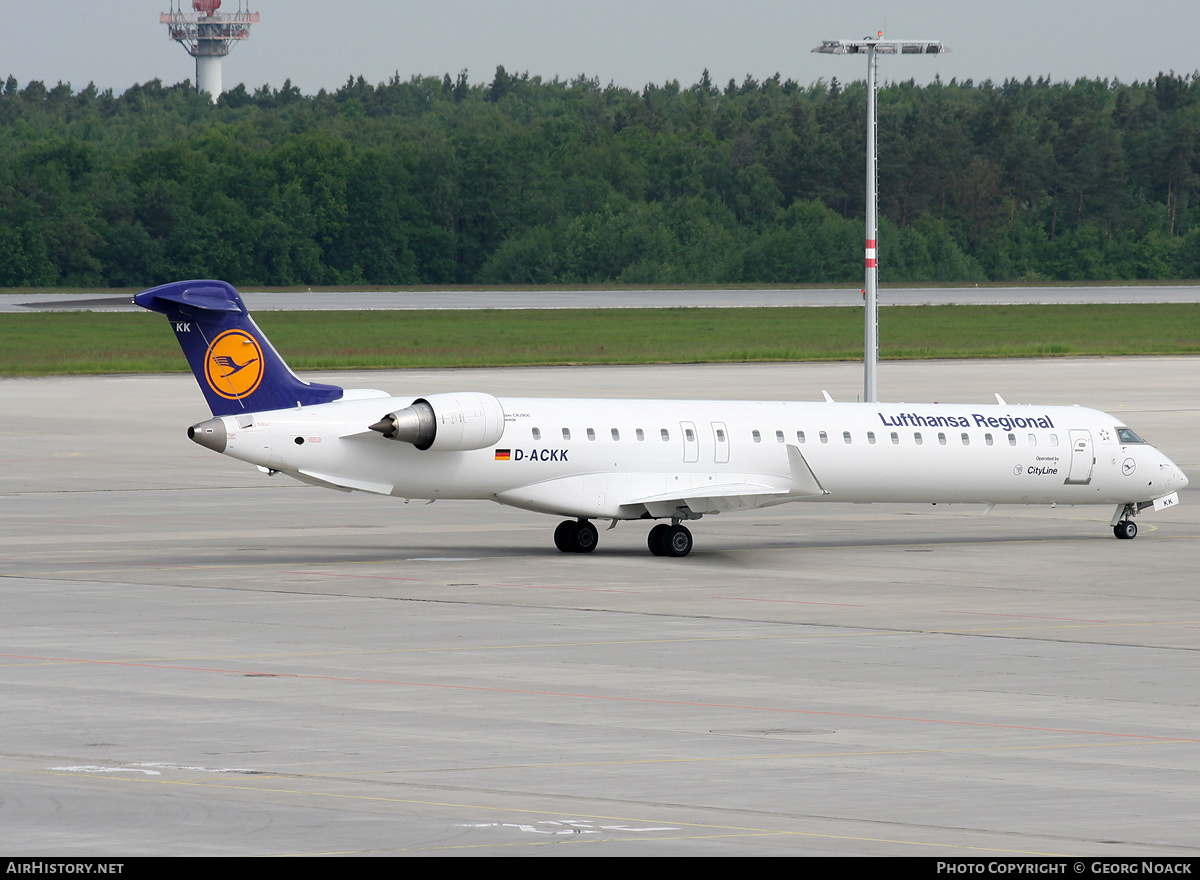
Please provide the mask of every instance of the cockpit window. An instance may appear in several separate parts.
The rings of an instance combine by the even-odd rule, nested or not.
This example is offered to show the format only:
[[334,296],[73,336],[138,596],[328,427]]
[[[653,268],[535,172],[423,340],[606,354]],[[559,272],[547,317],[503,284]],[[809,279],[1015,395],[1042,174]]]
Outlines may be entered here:
[[1121,426],[1116,429],[1119,440],[1123,444],[1143,444],[1147,441],[1144,440],[1128,427]]

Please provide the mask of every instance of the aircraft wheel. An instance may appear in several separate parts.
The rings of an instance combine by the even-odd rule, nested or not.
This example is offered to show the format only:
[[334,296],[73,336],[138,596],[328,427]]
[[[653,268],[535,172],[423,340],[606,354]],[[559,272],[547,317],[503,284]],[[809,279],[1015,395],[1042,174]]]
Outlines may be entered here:
[[598,533],[594,525],[586,520],[571,524],[573,528],[571,538],[571,551],[579,553],[590,553],[596,548],[598,541]]
[[560,523],[556,528],[554,534],[554,542],[557,549],[564,553],[572,551],[571,542],[571,531],[577,525],[575,521],[567,520]]
[[1114,534],[1119,539],[1132,539],[1136,537],[1138,531],[1136,523],[1131,520],[1123,520],[1114,527]]
[[664,537],[663,544],[665,551],[665,555],[673,557],[684,557],[691,552],[693,545],[693,539],[689,529],[680,525],[669,527]]
[[662,556],[667,555],[666,546],[666,534],[672,527],[665,523],[660,523],[652,528],[649,533],[647,542],[650,552],[656,556]]

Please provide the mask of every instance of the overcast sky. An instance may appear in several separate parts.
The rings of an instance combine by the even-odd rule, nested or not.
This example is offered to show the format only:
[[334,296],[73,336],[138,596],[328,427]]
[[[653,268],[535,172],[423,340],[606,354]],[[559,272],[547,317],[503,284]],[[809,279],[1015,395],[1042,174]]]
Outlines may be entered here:
[[[1197,33],[1200,17],[1198,0],[1003,0],[890,0],[746,0],[740,3],[699,0],[431,0],[323,0],[255,0],[245,6],[263,17],[223,63],[224,85],[279,86],[288,78],[306,94],[335,89],[358,74],[375,83],[416,74],[439,76],[467,69],[471,83],[490,82],[497,64],[517,73],[569,79],[581,74],[633,88],[675,79],[687,87],[707,68],[718,85],[750,75],[760,80],[777,72],[802,84],[835,77],[844,82],[865,77],[865,59],[814,55],[809,51],[825,38],[859,38],[883,29],[892,38],[940,39],[953,50],[953,55],[884,58],[880,65],[881,80],[993,79],[1047,76],[1056,81],[1087,77],[1145,81],[1163,70],[1185,74],[1200,70],[1200,47],[1182,35]],[[89,82],[120,93],[132,85],[157,78],[168,84],[195,79],[194,62],[157,19],[169,0],[0,0],[0,77],[14,75],[22,87],[35,78],[51,85],[63,80],[79,90]],[[221,12],[238,11],[238,0],[225,0]]]

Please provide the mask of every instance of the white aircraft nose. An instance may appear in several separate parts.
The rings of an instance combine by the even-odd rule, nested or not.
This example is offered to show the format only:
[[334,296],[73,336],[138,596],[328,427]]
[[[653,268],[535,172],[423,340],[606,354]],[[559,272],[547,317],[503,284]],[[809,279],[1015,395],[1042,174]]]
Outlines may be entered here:
[[1173,491],[1185,488],[1189,483],[1187,476],[1183,473],[1182,469],[1164,456],[1164,461],[1160,464],[1160,468],[1166,473],[1166,488]]

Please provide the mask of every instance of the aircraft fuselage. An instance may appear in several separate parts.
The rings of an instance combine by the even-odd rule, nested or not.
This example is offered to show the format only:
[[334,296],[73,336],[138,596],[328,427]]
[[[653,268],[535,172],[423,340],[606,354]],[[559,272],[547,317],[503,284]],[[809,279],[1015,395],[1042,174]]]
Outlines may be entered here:
[[[683,516],[765,506],[792,501],[1115,504],[1148,500],[1177,490],[1187,482],[1177,467],[1149,443],[1123,443],[1115,417],[1083,407],[787,402],[501,398],[505,421],[501,439],[485,448],[462,451],[421,450],[363,429],[382,414],[411,405],[416,397],[377,397],[225,418],[226,455],[313,482],[412,499],[485,499],[536,511],[583,518],[624,519],[667,517],[686,505]],[[796,453],[808,469],[797,486]]]

